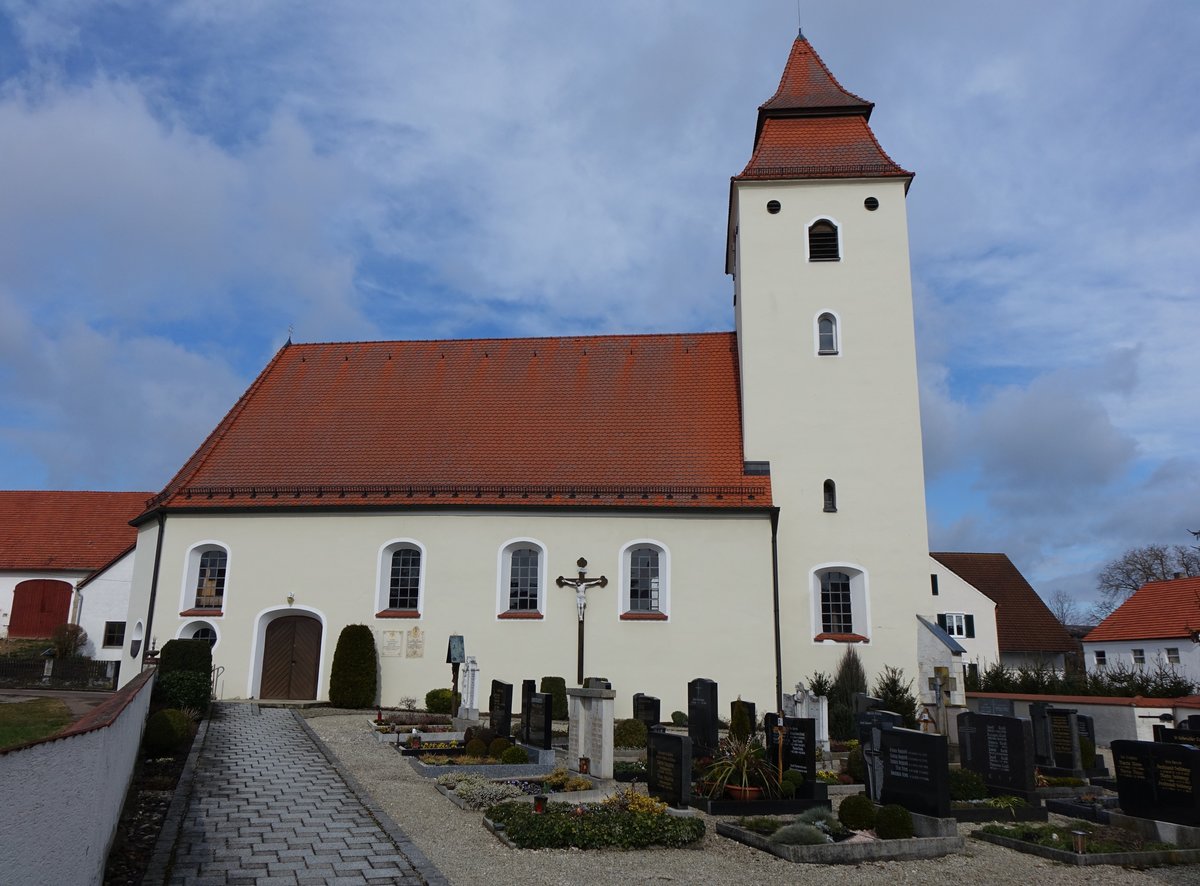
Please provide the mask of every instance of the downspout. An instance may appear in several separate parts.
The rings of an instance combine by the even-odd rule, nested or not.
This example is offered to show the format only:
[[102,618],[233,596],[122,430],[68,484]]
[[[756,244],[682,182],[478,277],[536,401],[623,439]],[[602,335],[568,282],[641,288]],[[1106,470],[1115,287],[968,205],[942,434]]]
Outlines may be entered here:
[[776,709],[782,715],[783,708],[782,703],[783,692],[781,654],[781,630],[780,597],[778,551],[778,526],[780,507],[773,507],[771,511],[771,533],[773,600],[775,665],[776,689]]
[[155,556],[152,574],[151,586],[146,623],[146,629],[142,639],[142,647],[139,658],[144,661],[145,652],[150,646],[158,583],[165,526],[165,512],[161,511],[157,514],[158,528]]

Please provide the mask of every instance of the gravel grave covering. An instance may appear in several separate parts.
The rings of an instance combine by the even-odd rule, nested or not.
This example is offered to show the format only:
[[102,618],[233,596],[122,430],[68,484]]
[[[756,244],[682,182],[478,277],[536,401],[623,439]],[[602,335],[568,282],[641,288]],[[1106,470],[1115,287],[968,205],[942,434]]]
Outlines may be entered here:
[[[928,861],[874,862],[851,867],[793,864],[716,834],[716,818],[702,815],[708,826],[704,840],[686,849],[653,849],[641,851],[513,850],[506,847],[482,826],[482,813],[460,809],[438,792],[431,780],[420,778],[393,748],[379,744],[363,722],[361,713],[312,708],[303,712],[313,729],[344,766],[452,884],[495,882],[537,884],[598,884],[663,883],[716,884],[764,882],[819,883],[825,886],[868,884],[911,884],[957,886],[976,883],[1049,884],[1110,884],[1114,886],[1151,886],[1157,884],[1200,884],[1200,866],[1178,866],[1136,871],[1113,866],[1085,868],[1070,867],[968,838],[965,853]],[[978,825],[962,824],[958,833],[968,836]],[[1052,814],[1050,821],[1064,823],[1068,820]]]

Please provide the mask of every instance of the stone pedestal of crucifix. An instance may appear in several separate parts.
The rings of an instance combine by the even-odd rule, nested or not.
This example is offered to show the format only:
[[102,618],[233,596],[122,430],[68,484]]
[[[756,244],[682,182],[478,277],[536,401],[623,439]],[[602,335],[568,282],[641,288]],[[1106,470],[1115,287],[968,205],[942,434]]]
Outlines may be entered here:
[[571,587],[575,590],[578,619],[578,650],[577,681],[582,687],[584,680],[584,635],[586,600],[586,590],[591,587],[606,587],[608,580],[604,575],[597,578],[586,578],[587,560],[581,557],[577,560],[578,577],[570,580],[560,575],[556,580],[556,586],[561,587]]

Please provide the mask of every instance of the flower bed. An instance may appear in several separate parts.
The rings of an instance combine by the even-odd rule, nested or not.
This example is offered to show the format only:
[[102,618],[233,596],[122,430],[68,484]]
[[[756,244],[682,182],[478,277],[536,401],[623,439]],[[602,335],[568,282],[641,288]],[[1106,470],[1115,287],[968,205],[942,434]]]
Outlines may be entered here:
[[1048,810],[1040,805],[1030,805],[1020,798],[1012,796],[1000,796],[976,800],[952,801],[951,816],[959,822],[1026,821],[1048,821]]
[[[1017,825],[1011,826],[991,825],[972,833],[972,837],[1018,851],[1069,864],[1084,866],[1103,864],[1143,867],[1171,864],[1191,864],[1200,862],[1200,849],[1181,849],[1166,843],[1148,841],[1132,831],[1074,819],[1065,825]],[[1075,852],[1073,845],[1074,831],[1083,832],[1083,852]]]
[[538,813],[528,804],[504,802],[489,809],[483,825],[511,848],[637,849],[658,846],[669,848],[686,846],[700,840],[705,832],[705,824],[700,818],[666,815],[665,804],[659,804],[662,808],[635,805],[652,800],[644,797],[631,808],[622,808],[620,803],[592,803],[586,804],[548,803],[544,813]]

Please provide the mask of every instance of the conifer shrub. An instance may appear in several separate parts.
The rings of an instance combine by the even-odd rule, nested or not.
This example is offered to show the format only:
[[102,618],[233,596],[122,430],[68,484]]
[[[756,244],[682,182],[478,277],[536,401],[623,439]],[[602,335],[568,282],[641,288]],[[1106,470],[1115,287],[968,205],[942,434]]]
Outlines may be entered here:
[[856,746],[849,751],[846,758],[845,771],[858,783],[865,783],[866,777],[866,772],[865,759],[861,747]]
[[505,738],[501,737],[496,737],[489,744],[487,750],[487,756],[498,758],[507,750],[513,746],[512,742]]
[[647,730],[645,725],[642,721],[635,719],[624,719],[614,722],[614,746],[621,748],[645,748],[647,743]]
[[455,713],[454,704],[454,695],[451,689],[445,688],[440,688],[427,691],[425,698],[425,706],[428,713],[451,714]]
[[172,708],[168,708],[159,711],[148,718],[143,737],[143,748],[148,755],[156,756],[171,753],[180,748],[190,738],[192,724],[190,718],[182,711]]
[[733,704],[729,728],[729,733],[731,737],[744,740],[749,738],[753,730],[748,708],[739,695]]
[[565,678],[553,676],[543,676],[540,681],[539,692],[552,695],[552,719],[557,720],[567,720],[569,716],[568,699],[566,692],[566,682]]
[[481,738],[473,738],[466,743],[464,752],[467,756],[474,757],[484,757],[488,756],[488,746]]
[[848,646],[839,664],[829,695],[829,726],[831,739],[845,741],[855,737],[855,732],[853,708],[855,694],[867,692],[867,680],[861,660],[853,646]]
[[782,797],[787,798],[794,798],[799,789],[804,783],[804,775],[799,771],[790,769],[784,771],[780,786],[780,792]]
[[375,705],[377,694],[377,670],[378,666],[374,636],[370,627],[361,625],[348,625],[342,629],[335,649],[330,678],[329,698],[332,706],[348,708],[367,708]]
[[838,819],[846,827],[852,830],[871,830],[875,825],[876,813],[874,803],[864,793],[845,797],[838,808]]
[[510,765],[521,764],[527,764],[529,760],[528,752],[523,748],[517,745],[512,745],[507,748],[498,756],[501,763]]
[[208,640],[198,639],[174,639],[165,643],[159,653],[157,669],[159,676],[179,671],[199,673],[207,678],[211,675],[212,665],[212,649]]
[[886,840],[911,838],[914,834],[913,821],[911,813],[907,808],[897,804],[888,804],[879,809],[875,817],[875,831],[878,838]]
[[157,676],[153,693],[155,703],[170,708],[182,708],[195,709],[202,717],[208,710],[211,699],[211,686],[209,674],[178,670]]
[[917,712],[918,702],[913,690],[913,680],[905,681],[903,669],[885,665],[882,673],[876,676],[872,694],[883,701],[882,709],[902,715],[904,728],[916,729],[917,725]]

